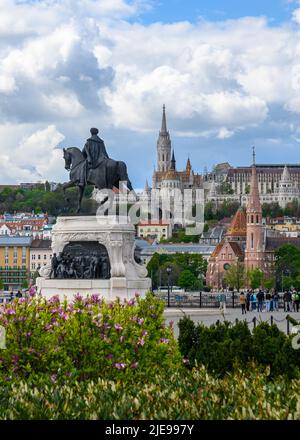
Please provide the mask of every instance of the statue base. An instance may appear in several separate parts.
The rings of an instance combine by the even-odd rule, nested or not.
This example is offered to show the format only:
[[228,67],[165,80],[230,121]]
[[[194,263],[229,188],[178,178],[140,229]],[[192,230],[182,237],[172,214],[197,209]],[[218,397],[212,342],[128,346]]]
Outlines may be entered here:
[[113,300],[118,297],[122,299],[130,299],[137,293],[143,296],[151,287],[151,281],[147,276],[146,268],[136,262],[134,257],[135,245],[135,229],[127,217],[107,216],[76,216],[72,217],[59,217],[53,229],[52,236],[52,251],[58,255],[71,245],[99,244],[106,249],[109,259],[110,270],[109,279],[50,279],[51,267],[45,266],[40,271],[41,276],[36,282],[38,293],[48,298],[55,295],[72,300],[73,296],[78,293],[84,296],[98,294],[108,300]]

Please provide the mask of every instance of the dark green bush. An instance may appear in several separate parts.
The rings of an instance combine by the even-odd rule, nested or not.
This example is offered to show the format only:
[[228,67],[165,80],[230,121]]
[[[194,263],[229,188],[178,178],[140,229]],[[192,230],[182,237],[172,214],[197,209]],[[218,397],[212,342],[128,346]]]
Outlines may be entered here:
[[276,325],[270,325],[266,323],[261,323],[251,332],[246,322],[241,321],[234,324],[227,322],[209,327],[199,324],[196,326],[190,318],[184,317],[179,323],[179,345],[181,353],[184,357],[189,359],[189,364],[190,368],[197,364],[203,364],[212,372],[216,375],[222,377],[228,372],[233,371],[238,366],[246,369],[252,361],[259,367],[264,368],[270,365],[270,377],[274,377],[280,375],[285,375],[290,378],[299,377],[300,359],[300,350],[293,350],[291,342],[291,336],[287,336],[279,330]]

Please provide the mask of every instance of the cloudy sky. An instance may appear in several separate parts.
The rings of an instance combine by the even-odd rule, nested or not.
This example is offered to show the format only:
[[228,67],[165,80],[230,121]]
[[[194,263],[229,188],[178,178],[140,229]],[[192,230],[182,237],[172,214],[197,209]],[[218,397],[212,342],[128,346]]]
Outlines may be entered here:
[[143,186],[147,177],[150,182],[156,158],[156,142],[161,119],[162,104],[166,103],[168,122],[179,169],[184,167],[189,154],[195,171],[201,172],[219,162],[228,161],[234,165],[246,165],[251,159],[251,145],[256,145],[258,163],[300,163],[300,2],[291,0],[21,0],[0,0],[0,183],[42,180],[67,181],[69,176],[64,170],[61,148],[72,146],[82,147],[92,125],[98,127],[111,157],[127,162],[130,176],[136,188]]

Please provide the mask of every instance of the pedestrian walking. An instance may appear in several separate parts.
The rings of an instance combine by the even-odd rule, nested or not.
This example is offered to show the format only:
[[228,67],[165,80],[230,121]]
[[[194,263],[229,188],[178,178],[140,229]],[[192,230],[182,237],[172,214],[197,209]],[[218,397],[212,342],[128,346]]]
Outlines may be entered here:
[[245,294],[242,292],[241,291],[240,298],[240,303],[242,311],[242,315],[246,314],[247,313],[246,310],[246,304],[247,300]]
[[295,310],[298,314],[299,310],[300,300],[300,296],[299,292],[296,292],[295,295],[295,306],[296,310]]
[[284,312],[288,312],[290,311],[289,306],[289,295],[288,291],[285,291],[283,296],[284,308]]
[[251,295],[249,290],[247,290],[246,299],[246,307],[248,313],[250,310],[250,299]]
[[269,292],[267,292],[266,295],[266,302],[265,300],[266,306],[266,312],[270,312],[270,308],[271,296]]
[[264,292],[261,290],[260,289],[257,295],[258,308],[258,312],[262,312],[263,310],[264,296]]
[[257,306],[257,296],[255,292],[253,292],[252,297],[252,311],[256,310]]
[[273,295],[273,299],[274,311],[279,311],[279,296],[278,292],[275,291]]

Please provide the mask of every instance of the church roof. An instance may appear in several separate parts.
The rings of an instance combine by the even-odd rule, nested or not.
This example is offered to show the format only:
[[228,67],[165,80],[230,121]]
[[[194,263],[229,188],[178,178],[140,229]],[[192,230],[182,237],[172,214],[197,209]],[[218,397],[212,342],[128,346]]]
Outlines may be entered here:
[[222,242],[217,245],[211,256],[212,257],[217,257],[220,253],[225,245],[229,245],[231,248],[235,256],[239,258],[244,258],[244,253],[243,251],[237,242],[223,240]]
[[246,236],[247,231],[246,230],[247,224],[246,219],[246,215],[243,209],[238,209],[232,221],[226,234],[226,236]]

